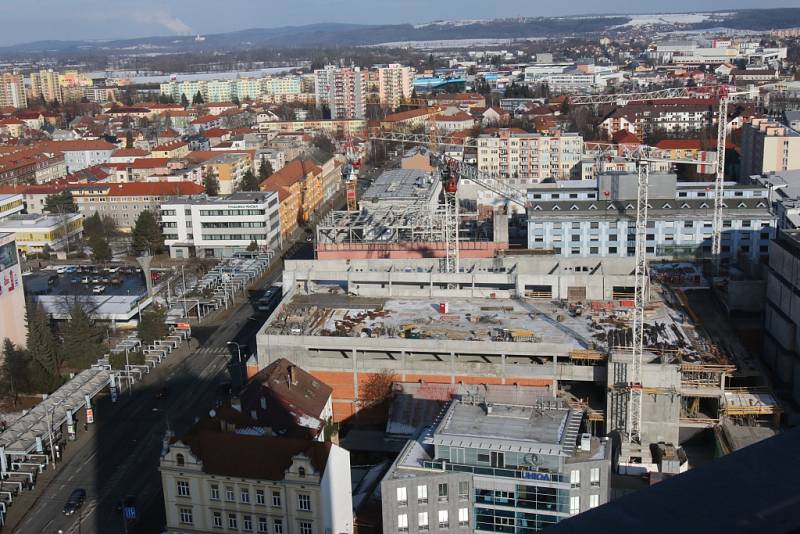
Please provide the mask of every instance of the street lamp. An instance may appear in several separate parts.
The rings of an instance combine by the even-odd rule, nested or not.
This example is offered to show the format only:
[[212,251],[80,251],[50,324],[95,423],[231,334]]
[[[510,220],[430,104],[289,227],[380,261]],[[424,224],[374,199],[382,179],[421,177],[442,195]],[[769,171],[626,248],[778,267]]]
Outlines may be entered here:
[[49,425],[49,429],[48,436],[53,469],[56,469],[56,463],[55,450],[53,440],[54,423],[53,420],[55,409],[63,404],[63,401],[60,401],[53,404],[48,412],[49,416],[48,421]]
[[228,341],[225,345],[230,346],[235,345],[237,350],[237,357],[239,373],[240,383],[244,387],[244,378],[242,368],[241,350],[241,346],[238,342]]

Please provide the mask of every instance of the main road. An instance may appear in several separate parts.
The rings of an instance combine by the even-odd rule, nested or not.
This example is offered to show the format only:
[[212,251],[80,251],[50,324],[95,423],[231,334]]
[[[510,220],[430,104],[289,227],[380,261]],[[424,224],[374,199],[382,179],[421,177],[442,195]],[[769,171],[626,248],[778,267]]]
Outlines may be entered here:
[[[161,482],[158,465],[167,429],[178,435],[188,430],[196,419],[213,408],[222,383],[237,379],[236,350],[231,351],[226,345],[229,340],[242,344],[242,354],[255,349],[254,336],[266,317],[256,314],[249,300],[211,320],[217,323],[193,328],[192,351],[182,350],[182,356],[174,355],[129,391],[121,394],[115,405],[106,397],[95,404],[95,424],[78,444],[69,444],[67,448],[79,446],[62,465],[28,512],[13,530],[21,534],[94,533],[100,534],[160,532],[164,521]],[[69,493],[76,488],[84,488],[89,495],[77,515],[63,516],[62,510]],[[117,505],[128,496],[135,496],[140,518],[126,525]],[[282,262],[277,262],[264,278],[264,287],[278,279]],[[289,257],[309,257],[309,244],[290,249]]]

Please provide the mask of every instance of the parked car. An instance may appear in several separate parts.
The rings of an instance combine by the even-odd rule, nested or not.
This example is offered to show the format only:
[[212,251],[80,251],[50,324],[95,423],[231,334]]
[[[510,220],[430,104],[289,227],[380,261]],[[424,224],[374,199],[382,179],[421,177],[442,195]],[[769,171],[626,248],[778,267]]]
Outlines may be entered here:
[[102,294],[106,289],[107,288],[103,285],[98,285],[93,288],[92,291],[95,294]]
[[81,278],[81,283],[84,284],[89,284],[90,282],[90,278],[87,276],[85,276]]
[[86,497],[86,493],[85,489],[80,488],[73,490],[64,506],[63,513],[68,516],[76,512],[82,505]]

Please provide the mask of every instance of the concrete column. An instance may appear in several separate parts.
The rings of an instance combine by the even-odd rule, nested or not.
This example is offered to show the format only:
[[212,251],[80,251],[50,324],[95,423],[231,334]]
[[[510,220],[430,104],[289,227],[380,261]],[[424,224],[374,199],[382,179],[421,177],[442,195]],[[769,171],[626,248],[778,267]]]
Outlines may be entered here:
[[501,384],[506,384],[506,356],[505,354],[501,354]]
[[357,349],[354,348],[352,351],[352,365],[353,379],[354,393],[353,397],[354,403],[358,408],[359,402],[359,382],[358,378],[357,357]]
[[406,381],[406,352],[405,350],[401,350],[400,356],[401,362],[401,379],[402,381]]
[[558,381],[557,377],[558,373],[557,374],[558,369],[557,356],[553,354],[553,377],[552,384],[551,388],[554,395],[558,392]]
[[455,385],[455,357],[456,359],[455,353],[451,351],[450,354],[450,381],[451,385]]

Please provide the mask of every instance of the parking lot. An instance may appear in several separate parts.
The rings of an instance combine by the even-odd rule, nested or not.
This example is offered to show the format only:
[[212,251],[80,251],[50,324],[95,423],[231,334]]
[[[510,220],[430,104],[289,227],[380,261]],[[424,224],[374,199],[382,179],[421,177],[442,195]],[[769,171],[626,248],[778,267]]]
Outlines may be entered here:
[[146,294],[146,286],[144,276],[140,269],[136,267],[111,267],[107,268],[91,266],[61,266],[53,267],[24,275],[24,284],[26,292],[35,295],[84,295],[99,294],[113,296],[137,296]]

